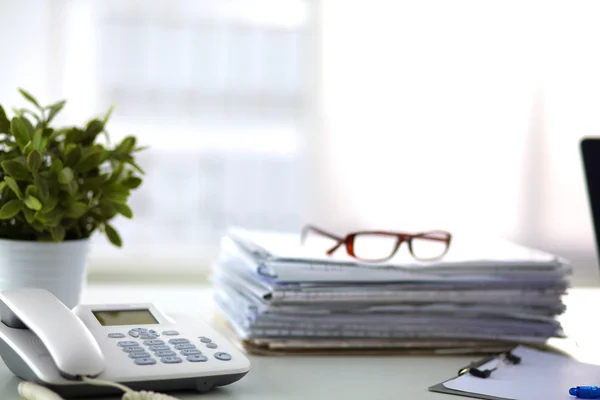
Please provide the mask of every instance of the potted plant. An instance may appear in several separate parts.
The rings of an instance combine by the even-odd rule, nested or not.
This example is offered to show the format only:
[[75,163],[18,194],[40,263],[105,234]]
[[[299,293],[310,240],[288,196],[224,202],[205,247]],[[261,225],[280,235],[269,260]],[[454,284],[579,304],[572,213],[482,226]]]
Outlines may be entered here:
[[[33,105],[33,109],[14,109],[12,120],[7,117],[4,108],[0,105],[0,290],[13,287],[39,287],[51,291],[70,308],[78,304],[85,279],[85,269],[90,237],[96,230],[104,232],[112,244],[120,247],[123,242],[110,221],[119,214],[132,219],[132,212],[127,203],[131,191],[140,187],[142,170],[135,162],[134,153],[140,150],[136,145],[136,138],[131,135],[112,147],[105,128],[113,108],[102,118],[93,118],[83,126],[52,127],[51,122],[66,104],[64,100],[44,107],[26,91],[19,89],[24,98]],[[106,145],[99,143],[99,137],[105,137]]]

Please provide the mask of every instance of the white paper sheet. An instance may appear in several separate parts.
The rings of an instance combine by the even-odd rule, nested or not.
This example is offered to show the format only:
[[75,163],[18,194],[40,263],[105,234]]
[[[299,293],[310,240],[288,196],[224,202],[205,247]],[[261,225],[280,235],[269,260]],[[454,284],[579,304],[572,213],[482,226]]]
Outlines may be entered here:
[[[519,356],[523,359],[519,365],[504,364],[488,378],[484,379],[465,374],[442,384],[447,388],[467,392],[518,400],[571,400],[575,399],[568,392],[570,388],[580,385],[593,385],[600,384],[600,366],[582,363],[569,357],[519,346],[512,353]],[[479,369],[491,368],[497,363],[494,359]]]

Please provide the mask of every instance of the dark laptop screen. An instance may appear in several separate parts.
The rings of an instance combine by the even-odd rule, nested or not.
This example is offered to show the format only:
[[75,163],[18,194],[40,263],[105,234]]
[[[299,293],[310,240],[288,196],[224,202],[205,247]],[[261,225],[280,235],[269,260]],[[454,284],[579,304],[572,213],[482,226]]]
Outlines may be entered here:
[[594,228],[596,244],[596,250],[600,255],[600,138],[584,138],[581,142],[581,149],[583,162],[587,184],[588,195],[592,216]]

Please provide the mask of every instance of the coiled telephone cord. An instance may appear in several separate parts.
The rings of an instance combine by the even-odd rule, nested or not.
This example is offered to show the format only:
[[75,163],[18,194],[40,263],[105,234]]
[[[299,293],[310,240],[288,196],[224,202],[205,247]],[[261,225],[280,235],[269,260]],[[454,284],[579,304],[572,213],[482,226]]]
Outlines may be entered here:
[[[125,386],[118,383],[97,379],[82,377],[83,381],[91,385],[100,386],[111,386],[122,390],[125,392],[121,399],[124,400],[178,400],[177,398],[164,394],[147,391],[135,391]],[[32,382],[21,382],[18,386],[18,392],[25,400],[64,400],[63,398],[49,389]]]

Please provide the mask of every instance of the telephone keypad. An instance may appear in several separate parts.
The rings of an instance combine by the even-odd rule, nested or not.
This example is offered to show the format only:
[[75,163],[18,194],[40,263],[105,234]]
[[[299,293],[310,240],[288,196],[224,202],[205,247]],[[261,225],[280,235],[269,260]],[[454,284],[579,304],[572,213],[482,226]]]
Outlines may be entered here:
[[[152,357],[151,352],[159,359],[161,363],[170,364],[175,364],[182,363],[184,358],[188,362],[205,362],[209,361],[209,356],[203,355],[201,350],[197,349],[195,345],[185,338],[173,338],[168,340],[168,345],[165,341],[156,339],[160,335],[157,331],[144,328],[133,328],[128,332],[130,336],[142,339],[147,339],[140,343],[133,341],[120,341],[116,344],[122,348],[137,365],[151,365],[156,364],[157,360]],[[219,346],[208,337],[200,336],[199,339],[201,343],[205,344],[207,349],[215,349]],[[218,352],[213,355],[217,360],[228,361],[232,358],[230,354],[223,352]],[[170,336],[176,336],[180,333],[176,331],[163,331],[161,335]],[[121,333],[109,333],[108,337],[121,338],[127,336]],[[146,347],[142,347],[142,343]]]
[[135,364],[140,365],[152,365],[156,364],[156,360],[150,357],[145,357],[147,358],[138,358],[134,360]]

